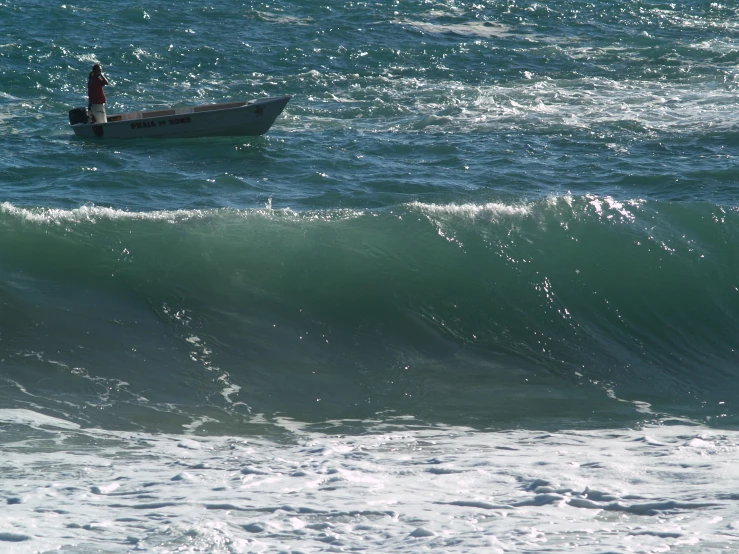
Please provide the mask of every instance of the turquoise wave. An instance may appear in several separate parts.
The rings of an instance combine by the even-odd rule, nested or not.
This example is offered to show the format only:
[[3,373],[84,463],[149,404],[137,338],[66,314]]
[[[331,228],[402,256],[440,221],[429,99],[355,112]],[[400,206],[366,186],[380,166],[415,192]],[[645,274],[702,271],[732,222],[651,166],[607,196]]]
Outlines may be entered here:
[[735,415],[739,296],[737,280],[738,210],[704,203],[617,202],[609,197],[562,197],[526,204],[432,204],[415,202],[381,210],[192,210],[135,213],[93,206],[74,210],[24,209],[5,203],[0,210],[0,338],[5,402],[93,403],[98,413],[76,412],[76,417],[113,426],[180,424],[193,413],[222,422],[246,421],[258,414],[282,414],[309,420],[336,417],[369,417],[386,409],[429,419],[481,425],[506,425],[568,419],[597,425],[618,418],[644,418],[644,410],[729,422]]

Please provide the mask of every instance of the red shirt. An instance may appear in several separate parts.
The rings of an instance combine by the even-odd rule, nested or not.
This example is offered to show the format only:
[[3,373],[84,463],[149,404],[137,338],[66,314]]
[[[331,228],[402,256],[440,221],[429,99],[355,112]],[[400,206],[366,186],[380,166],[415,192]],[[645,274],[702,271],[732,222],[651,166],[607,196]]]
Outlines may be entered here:
[[102,104],[106,103],[106,97],[103,88],[103,80],[99,77],[94,76],[88,80],[88,95],[90,104]]

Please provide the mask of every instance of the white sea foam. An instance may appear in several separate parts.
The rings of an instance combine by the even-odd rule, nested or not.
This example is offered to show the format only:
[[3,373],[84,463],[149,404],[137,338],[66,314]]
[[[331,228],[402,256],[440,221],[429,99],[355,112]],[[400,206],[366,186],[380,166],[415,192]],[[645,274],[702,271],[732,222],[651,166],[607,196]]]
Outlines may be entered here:
[[309,17],[305,18],[298,17],[256,10],[253,12],[265,20],[286,25],[299,25],[304,26],[312,24],[313,20]]
[[73,209],[49,208],[40,208],[32,209],[17,207],[10,203],[4,201],[0,206],[0,213],[17,216],[25,220],[38,223],[82,222],[80,221],[94,222],[104,219],[121,219],[158,220],[171,221],[205,217],[213,214],[214,210],[169,210],[146,212],[131,212],[124,210],[101,206],[84,206]]
[[510,26],[494,22],[480,21],[469,21],[457,23],[443,24],[418,21],[404,20],[394,22],[400,25],[409,26],[430,33],[453,33],[461,35],[471,35],[486,38],[495,38],[504,36],[511,31]]
[[78,424],[25,409],[5,409],[0,411],[0,422],[7,424],[20,424],[35,428],[44,427],[52,427],[66,429],[79,429]]
[[83,222],[94,223],[104,220],[129,220],[179,222],[217,217],[224,214],[239,217],[258,217],[306,222],[318,221],[329,222],[356,218],[366,214],[365,210],[343,209],[296,211],[289,208],[275,210],[268,206],[263,209],[244,209],[240,210],[226,209],[203,209],[160,210],[145,212],[136,212],[102,206],[84,206],[73,209],[49,208],[28,208],[18,207],[8,202],[2,202],[0,206],[0,213],[15,216],[29,222],[45,224],[59,224],[67,222]]
[[[622,219],[633,221],[635,216],[627,207],[624,203],[618,201],[609,196],[607,197],[599,197],[595,195],[586,195],[585,198],[595,211],[598,216],[611,219],[619,215]],[[639,203],[630,202],[627,204],[631,207],[638,207]]]
[[[523,552],[705,552],[707,548],[728,551],[737,547],[739,440],[739,433],[688,425],[651,426],[641,430],[484,432],[458,427],[423,427],[406,418],[383,423],[365,423],[366,432],[358,436],[322,434],[294,421],[281,421],[286,438],[177,436],[76,429],[57,423],[40,434],[4,442],[0,496],[6,505],[0,513],[0,548],[8,553],[101,551],[190,552],[364,551],[373,552]],[[0,409],[0,420],[20,427],[48,421],[43,415]]]
[[415,201],[407,204],[409,208],[420,211],[437,228],[437,234],[448,242],[464,249],[464,243],[458,238],[456,230],[449,220],[457,218],[486,221],[496,223],[503,219],[518,218],[529,215],[531,210],[530,206],[524,205],[513,206],[501,203],[495,203],[475,204],[471,203],[461,204],[452,203],[448,204],[436,204]]
[[[214,210],[167,210],[147,212],[132,212],[106,207],[88,206],[72,209],[39,208],[33,209],[16,207],[9,202],[0,203],[0,213],[12,215],[31,222],[46,224],[59,224],[67,222],[83,222],[94,223],[104,220],[130,220],[178,222],[219,217],[224,215],[244,218],[257,217],[288,222],[292,221],[301,223],[322,222],[328,223],[349,220],[377,214],[371,211],[356,209],[309,210],[298,211],[287,208],[275,210],[270,206],[260,209],[232,210],[228,209]],[[411,209],[419,211],[429,216],[451,216],[492,221],[513,217],[518,218],[531,215],[535,210],[535,204],[529,203],[508,204],[496,202],[482,203],[457,203],[439,204],[414,201],[403,205]],[[599,217],[612,218],[616,216],[628,220],[634,220],[635,212],[645,201],[637,199],[618,200],[610,196],[589,195],[582,197]],[[560,199],[572,207],[575,200],[570,194],[559,197],[550,197],[547,201],[550,206],[555,206]],[[197,343],[196,336],[190,342]]]
[[415,201],[408,204],[408,206],[427,214],[446,214],[472,218],[480,218],[495,219],[504,216],[523,216],[528,215],[531,211],[531,207],[526,205],[509,205],[501,203],[495,203],[475,204],[471,203],[461,204],[452,203],[448,204],[440,204],[424,203]]

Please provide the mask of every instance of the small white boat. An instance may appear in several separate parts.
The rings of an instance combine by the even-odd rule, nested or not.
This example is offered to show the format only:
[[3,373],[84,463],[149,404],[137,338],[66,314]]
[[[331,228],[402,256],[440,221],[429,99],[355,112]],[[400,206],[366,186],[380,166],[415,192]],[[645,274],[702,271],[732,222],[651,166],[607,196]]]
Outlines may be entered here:
[[138,112],[110,115],[106,123],[88,123],[88,114],[86,108],[75,108],[69,112],[70,123],[76,135],[83,137],[120,139],[154,137],[250,136],[262,135],[267,132],[286,105],[292,96],[286,96],[262,98],[254,100],[176,108],[152,111]]

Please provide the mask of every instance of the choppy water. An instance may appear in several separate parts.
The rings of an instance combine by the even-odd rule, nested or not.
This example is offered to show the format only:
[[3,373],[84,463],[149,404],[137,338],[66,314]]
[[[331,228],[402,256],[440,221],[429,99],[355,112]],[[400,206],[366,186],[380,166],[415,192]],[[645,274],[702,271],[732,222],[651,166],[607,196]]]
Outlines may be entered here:
[[[710,2],[332,2],[134,2],[62,4],[0,1],[0,500],[0,550],[12,552],[317,552],[321,551],[700,552],[736,549],[739,363],[739,97],[739,8]],[[66,110],[86,103],[85,75],[97,60],[110,80],[108,113],[290,94],[293,99],[265,137],[94,142],[72,136]]]

